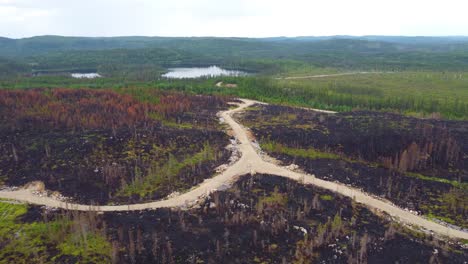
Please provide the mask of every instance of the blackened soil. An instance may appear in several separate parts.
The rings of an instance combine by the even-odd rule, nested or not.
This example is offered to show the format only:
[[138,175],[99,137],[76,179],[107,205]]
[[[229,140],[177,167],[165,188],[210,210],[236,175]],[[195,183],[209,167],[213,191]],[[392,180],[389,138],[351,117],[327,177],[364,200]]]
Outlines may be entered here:
[[[314,187],[306,186],[275,176],[258,175],[244,177],[228,191],[214,193],[202,208],[183,211],[163,209],[138,213],[106,213],[104,218],[115,247],[126,249],[119,252],[117,261],[125,263],[248,263],[258,262],[277,263],[292,263],[296,261],[310,263],[354,263],[358,261],[372,263],[453,263],[463,263],[466,259],[467,251],[454,251],[457,247],[421,234],[416,236],[403,227],[391,223],[384,217],[379,217],[348,199]],[[307,231],[306,236],[300,229]]]
[[447,121],[411,118],[396,114],[365,111],[342,113],[331,115],[294,108],[271,105],[266,106],[258,106],[257,110],[247,111],[242,118],[242,122],[250,123],[256,135],[261,139],[268,138],[273,141],[281,143],[291,147],[313,147],[317,149],[342,154],[350,158],[380,163],[389,168],[396,169],[404,172],[409,171],[464,182],[468,181],[468,121]]
[[[214,168],[227,161],[229,154],[224,148],[229,140],[223,132],[191,130],[186,131],[164,128],[156,128],[152,131],[138,131],[138,137],[134,137],[131,133],[124,131],[114,134],[109,131],[95,131],[83,133],[72,133],[65,131],[54,131],[42,133],[26,133],[18,132],[12,135],[4,134],[0,135],[0,142],[6,142],[3,154],[0,160],[0,174],[7,176],[6,185],[20,186],[32,181],[43,181],[47,189],[59,192],[80,202],[102,204],[112,201],[117,202],[127,202],[126,198],[113,199],[113,194],[122,186],[122,182],[131,182],[135,176],[135,167],[139,168],[143,175],[152,162],[165,163],[171,154],[180,160],[201,150],[205,142],[210,142],[210,145],[219,156],[216,161],[206,162],[195,168],[186,168],[180,174],[180,179],[177,183],[179,188],[186,188],[198,183],[210,177]],[[165,196],[178,188],[167,186],[149,199],[157,199]],[[11,148],[7,147],[12,141],[15,145],[15,151],[18,158],[17,163],[12,156]],[[129,201],[138,202],[137,198]]]
[[[231,189],[215,192],[199,207],[182,211],[178,209],[162,209],[137,212],[108,212],[100,215],[94,212],[56,211],[32,205],[27,214],[17,220],[21,222],[72,223],[60,227],[63,237],[87,238],[95,233],[106,238],[113,249],[111,254],[105,253],[94,258],[117,263],[393,263],[466,263],[468,252],[458,241],[447,241],[408,229],[390,220],[386,215],[376,214],[347,198],[319,188],[271,175],[245,175]],[[52,262],[71,263],[83,261],[83,256],[66,255],[52,242],[39,250],[33,247],[31,251]],[[18,261],[25,257],[12,250],[11,255]],[[45,241],[56,241],[57,237],[51,239],[44,235]],[[8,243],[8,236],[4,242]]]
[[307,172],[315,175],[319,178],[330,181],[336,181],[350,185],[363,190],[368,193],[374,194],[387,199],[404,208],[426,214],[432,214],[449,217],[453,219],[457,225],[467,228],[467,212],[461,208],[451,210],[447,209],[448,204],[445,199],[449,199],[448,195],[458,195],[458,200],[466,200],[458,205],[462,208],[466,202],[467,195],[466,191],[453,188],[451,185],[433,181],[425,181],[405,176],[398,172],[379,167],[374,167],[366,166],[360,163],[347,162],[342,160],[326,159],[310,159],[290,156],[282,154],[273,155],[286,164],[296,163]]
[[[449,223],[468,228],[468,211],[466,210],[468,198],[467,182],[468,168],[467,158],[468,148],[468,122],[425,120],[410,118],[394,114],[369,112],[356,112],[333,115],[321,114],[300,109],[277,106],[258,106],[257,110],[247,111],[242,117],[242,122],[252,127],[252,131],[260,142],[273,142],[290,148],[305,149],[314,149],[318,151],[332,153],[341,158],[335,159],[314,159],[285,154],[280,151],[271,151],[269,154],[287,164],[293,163],[319,178],[331,181],[336,181],[354,186],[372,194],[386,198],[404,208],[415,210],[427,215],[432,215]],[[420,175],[441,180],[421,179]],[[452,182],[439,182],[445,180]]]
[[[155,105],[139,102],[133,98],[108,91],[52,89],[49,96],[46,90],[17,91],[13,92],[1,91],[3,97],[0,101],[0,183],[13,186],[21,186],[32,181],[43,181],[47,190],[56,191],[79,202],[87,204],[134,203],[159,199],[175,191],[185,190],[212,176],[213,169],[226,162],[230,154],[225,148],[229,142],[228,137],[221,129],[216,113],[227,108],[227,104],[220,98],[209,96],[191,96],[175,93],[161,93],[153,95],[161,101]],[[152,168],[161,168],[171,160],[182,161],[202,151],[208,143],[215,158],[201,162],[195,166],[187,166],[179,170],[170,183],[164,183],[155,191],[144,197],[137,195],[120,195],[120,190],[138,180],[144,179]]]

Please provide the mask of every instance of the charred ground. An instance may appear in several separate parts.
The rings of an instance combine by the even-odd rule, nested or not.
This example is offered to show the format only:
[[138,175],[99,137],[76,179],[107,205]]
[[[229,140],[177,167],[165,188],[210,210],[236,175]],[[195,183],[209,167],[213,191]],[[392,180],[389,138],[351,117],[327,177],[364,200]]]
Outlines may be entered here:
[[[80,202],[101,204],[110,203],[130,203],[163,198],[172,192],[190,188],[212,175],[213,169],[226,161],[230,154],[225,148],[229,141],[218,121],[216,114],[219,110],[227,108],[226,98],[211,96],[195,96],[178,93],[154,91],[124,90],[120,93],[107,90],[73,89],[35,89],[24,91],[0,90],[0,180],[6,185],[20,186],[32,181],[42,181],[48,190],[57,191]],[[147,97],[151,98],[152,102],[144,101]]]
[[332,115],[302,109],[271,105],[257,105],[240,117],[243,124],[250,128],[266,152],[287,164],[293,163],[322,179],[339,181],[360,188],[369,193],[384,197],[401,206],[466,228],[468,191],[467,190],[468,166],[468,123],[463,121],[447,121],[411,118],[389,113],[363,111],[343,113]]
[[[44,234],[44,241],[51,241],[39,254],[46,263],[57,259],[65,263],[95,260],[105,262],[112,260],[119,263],[306,263],[314,262],[339,263],[464,263],[468,253],[457,243],[443,241],[431,236],[408,229],[392,222],[386,215],[376,214],[346,198],[324,190],[271,175],[243,176],[231,189],[212,193],[206,201],[197,208],[187,210],[169,209],[160,209],[152,211],[96,214],[92,212],[83,213],[59,211],[49,211],[36,207],[31,207],[28,213],[18,217],[16,221],[25,225],[29,222],[36,222],[46,226],[66,222],[70,224],[56,229],[61,235],[53,240]],[[2,244],[8,246],[12,243],[20,243],[13,237],[2,239]],[[15,260],[19,253],[13,250],[6,260]],[[83,248],[80,252],[65,249]],[[97,252],[95,248],[101,248],[103,252]]]

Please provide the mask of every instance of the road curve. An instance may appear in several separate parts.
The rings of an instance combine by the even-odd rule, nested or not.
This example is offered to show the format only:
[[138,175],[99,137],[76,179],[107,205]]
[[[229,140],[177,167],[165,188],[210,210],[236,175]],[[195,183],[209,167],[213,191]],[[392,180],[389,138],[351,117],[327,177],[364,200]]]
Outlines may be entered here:
[[239,176],[250,173],[261,173],[281,176],[308,184],[314,185],[354,199],[357,202],[366,205],[367,207],[377,209],[387,213],[393,217],[404,223],[421,227],[438,234],[454,238],[468,239],[468,233],[430,221],[420,216],[415,215],[396,206],[386,201],[375,198],[357,189],[338,183],[321,180],[310,175],[291,171],[283,167],[264,161],[256,151],[250,141],[244,128],[232,118],[232,114],[239,112],[250,106],[259,102],[243,99],[237,108],[221,112],[220,115],[231,128],[239,142],[239,150],[242,154],[241,158],[235,163],[223,172],[205,181],[191,190],[180,195],[169,199],[140,204],[118,205],[95,206],[63,202],[49,197],[40,197],[33,194],[30,190],[0,191],[0,198],[10,199],[40,205],[71,210],[88,211],[132,211],[150,209],[173,207],[183,207],[195,203],[202,197],[226,185],[234,182]]

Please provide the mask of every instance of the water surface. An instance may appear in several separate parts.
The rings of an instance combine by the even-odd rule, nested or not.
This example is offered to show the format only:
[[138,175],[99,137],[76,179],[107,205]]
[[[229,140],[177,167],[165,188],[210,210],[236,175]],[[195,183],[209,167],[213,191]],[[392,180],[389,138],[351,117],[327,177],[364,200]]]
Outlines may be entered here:
[[103,77],[100,74],[96,73],[71,73],[71,76],[74,78],[84,79],[82,78],[90,79]]
[[223,76],[243,76],[248,74],[242,71],[234,70],[228,70],[221,68],[217,66],[211,66],[209,67],[202,67],[180,68],[170,68],[168,73],[164,74],[163,77],[170,78],[180,79],[187,78],[212,77]]

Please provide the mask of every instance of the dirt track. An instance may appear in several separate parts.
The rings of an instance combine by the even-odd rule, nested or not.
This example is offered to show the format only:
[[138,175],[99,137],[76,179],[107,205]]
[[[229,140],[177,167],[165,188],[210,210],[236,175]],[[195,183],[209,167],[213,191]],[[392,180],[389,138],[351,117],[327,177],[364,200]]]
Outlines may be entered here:
[[388,202],[373,197],[361,191],[339,183],[331,182],[318,179],[310,175],[294,172],[280,166],[264,161],[256,151],[250,141],[244,128],[232,118],[232,114],[241,111],[257,102],[249,100],[242,100],[243,102],[238,108],[220,113],[220,115],[224,120],[232,129],[236,138],[240,141],[239,150],[242,154],[240,160],[235,163],[222,173],[204,181],[203,183],[189,191],[178,196],[165,200],[139,204],[108,206],[95,206],[67,203],[48,197],[40,197],[33,194],[31,190],[4,191],[0,191],[0,198],[11,199],[28,203],[73,210],[88,211],[126,211],[150,209],[169,207],[183,207],[193,205],[204,196],[217,189],[221,189],[235,181],[237,177],[249,173],[261,173],[282,176],[308,184],[312,184],[319,187],[330,190],[348,197],[354,198],[356,202],[361,203],[369,207],[383,211],[407,224],[418,226],[436,233],[454,238],[468,239],[468,233],[433,222],[404,210]]
[[356,75],[373,74],[386,73],[384,72],[347,72],[347,73],[327,74],[315,75],[301,76],[281,77],[275,79],[279,79],[288,80],[301,79],[310,79],[319,78],[334,77],[352,75]]

